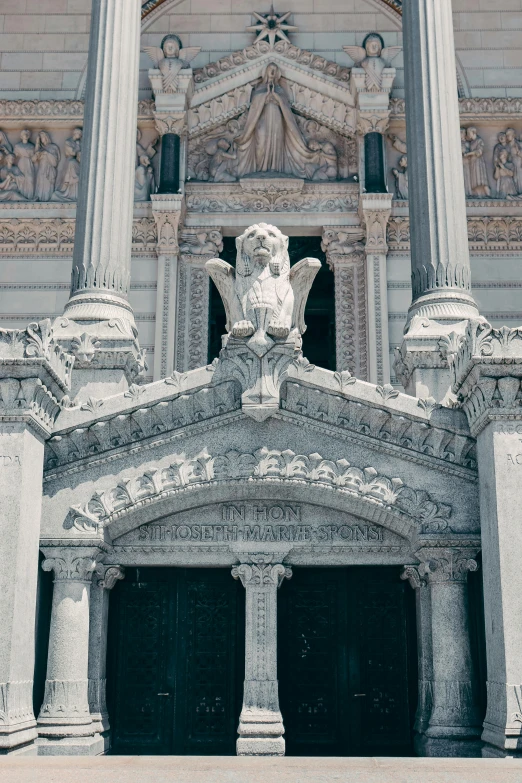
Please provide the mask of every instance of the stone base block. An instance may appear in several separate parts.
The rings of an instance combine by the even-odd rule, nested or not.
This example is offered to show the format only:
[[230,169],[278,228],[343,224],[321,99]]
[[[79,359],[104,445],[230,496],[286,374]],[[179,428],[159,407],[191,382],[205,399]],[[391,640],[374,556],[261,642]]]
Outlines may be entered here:
[[36,723],[34,720],[24,726],[16,727],[11,730],[0,732],[0,755],[15,754],[36,754],[34,747],[34,743],[38,735],[36,727]]
[[79,737],[61,738],[57,740],[39,737],[36,743],[39,756],[73,756],[77,755],[86,756],[92,756],[103,755],[106,751],[106,744],[104,738],[98,735],[87,737]]
[[274,738],[270,737],[238,737],[236,748],[238,756],[285,756],[285,740],[281,737]]
[[438,758],[480,758],[482,747],[481,739],[475,738],[432,737],[425,736],[415,741],[415,750],[419,756]]

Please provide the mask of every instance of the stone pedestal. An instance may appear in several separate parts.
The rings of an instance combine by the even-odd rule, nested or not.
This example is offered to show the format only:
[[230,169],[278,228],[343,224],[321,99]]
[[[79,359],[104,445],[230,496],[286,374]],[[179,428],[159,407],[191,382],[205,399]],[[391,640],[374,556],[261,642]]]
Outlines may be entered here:
[[243,703],[238,730],[237,755],[256,755],[283,756],[285,751],[283,722],[279,706],[277,672],[277,591],[284,578],[291,578],[291,569],[276,561],[288,554],[287,550],[276,553],[244,553],[240,555],[242,562],[231,571],[234,578],[240,579],[246,591],[246,628],[245,677]]
[[360,204],[361,220],[366,226],[366,278],[368,311],[367,315],[368,331],[368,381],[381,385],[390,383],[387,274],[386,262],[388,249],[387,242],[387,226],[391,214],[392,194],[384,193],[366,193],[361,196]]
[[522,632],[522,574],[520,565],[522,556],[522,508],[520,497],[522,470],[522,386],[522,329],[494,329],[487,323],[471,320],[460,349],[453,359],[454,390],[467,414],[472,433],[477,439],[482,550],[488,684],[487,689],[487,710],[482,737],[484,756],[522,756]]
[[[406,379],[407,392],[414,393],[421,387],[425,396],[433,396],[438,402],[445,397],[449,387],[446,362],[440,367],[437,355],[439,338],[445,334],[444,325],[454,325],[479,315],[472,296],[462,160],[451,0],[405,0],[403,7],[403,32],[404,48],[408,157],[409,197],[413,299],[409,310],[400,360],[412,369]],[[423,331],[423,351],[418,348],[419,330]],[[437,378],[440,369],[445,377]]]
[[45,693],[38,720],[38,751],[40,755],[94,755],[104,752],[104,741],[97,733],[90,716],[88,694],[89,614],[91,580],[100,552],[96,547],[79,546],[75,547],[45,548],[46,558],[42,565],[45,570],[54,572],[54,584]]
[[[421,696],[423,701],[422,712],[418,717],[422,723],[423,734],[416,748],[425,756],[480,756],[480,723],[469,633],[467,586],[467,573],[478,569],[474,558],[478,545],[467,546],[467,541],[462,548],[434,545],[424,547],[416,553],[422,561],[418,570],[420,578],[426,580],[430,589],[432,669],[432,681],[424,681]],[[430,710],[428,727],[424,727]]]
[[96,569],[90,595],[89,638],[88,683],[88,700],[91,719],[95,735],[99,735],[103,740],[104,754],[110,749],[109,721],[106,700],[106,671],[109,595],[116,582],[124,578],[124,569],[118,566],[99,565]]
[[32,324],[25,330],[0,330],[0,515],[1,521],[0,560],[0,755],[13,752],[35,753],[36,723],[33,713],[33,687],[36,603],[43,471],[44,442],[49,436],[60,408],[58,403],[68,391],[72,361],[53,341],[49,321],[38,324]]
[[60,341],[78,357],[73,385],[73,396],[79,391],[83,398],[105,396],[124,390],[144,368],[144,359],[139,347],[133,313],[128,301],[130,274],[134,181],[136,158],[135,130],[137,125],[137,104],[140,21],[140,0],[100,0],[93,5],[90,37],[85,106],[85,122],[82,145],[82,160],[76,216],[76,226],[71,289],[71,296],[57,327]]

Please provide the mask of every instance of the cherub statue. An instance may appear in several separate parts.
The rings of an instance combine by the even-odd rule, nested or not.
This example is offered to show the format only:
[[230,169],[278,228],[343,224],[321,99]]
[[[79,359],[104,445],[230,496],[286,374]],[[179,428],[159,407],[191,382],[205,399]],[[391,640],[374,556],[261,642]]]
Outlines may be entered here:
[[382,75],[385,68],[389,66],[392,60],[402,51],[402,47],[397,46],[385,47],[383,39],[378,33],[369,33],[364,40],[362,48],[355,45],[343,46],[344,51],[352,58],[356,65],[361,67],[366,72],[366,89],[370,92],[382,92]]
[[288,251],[288,238],[272,225],[261,223],[250,227],[236,239],[237,254],[236,269],[226,262],[217,258],[207,261],[206,267],[218,289],[225,305],[227,319],[226,330],[232,337],[242,339],[249,338],[247,345],[260,357],[264,356],[274,344],[274,340],[288,341],[294,339],[294,343],[300,345],[300,336],[307,329],[304,320],[304,311],[309,291],[321,264],[318,259],[306,258],[291,268]]
[[146,46],[142,49],[147,53],[154,64],[160,71],[162,75],[163,91],[169,93],[175,93],[177,89],[179,72],[184,68],[188,67],[190,63],[196,56],[199,52],[201,47],[194,47],[182,48],[182,44],[180,38],[174,34],[168,34],[163,39],[160,47],[152,46]]

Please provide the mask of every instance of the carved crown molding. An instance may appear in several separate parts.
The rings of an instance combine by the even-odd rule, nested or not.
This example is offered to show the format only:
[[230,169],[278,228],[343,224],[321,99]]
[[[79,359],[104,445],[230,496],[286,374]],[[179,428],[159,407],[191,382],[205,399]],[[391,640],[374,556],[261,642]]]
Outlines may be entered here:
[[[459,99],[459,110],[462,121],[495,121],[505,119],[517,119],[522,117],[522,98],[471,98],[465,97]],[[405,118],[405,108],[406,102],[404,98],[392,98],[390,101],[391,118]]]
[[483,319],[469,320],[465,334],[460,336],[454,351],[448,357],[453,379],[453,390],[457,395],[460,404],[467,415],[471,430],[476,436],[488,422],[498,420],[522,420],[522,328],[510,328],[506,326],[496,329]]
[[[520,251],[522,247],[522,217],[512,216],[505,217],[492,215],[492,216],[477,217],[468,215],[467,222],[469,247],[471,251]],[[410,247],[410,226],[409,217],[392,216],[388,223],[387,234],[389,249],[393,251],[408,251]],[[488,206],[500,207],[504,202],[493,203]]]
[[[55,120],[60,121],[67,120],[76,121],[84,117],[84,100],[26,100],[20,99],[18,100],[0,100],[0,122],[5,122],[11,120],[21,120],[25,122],[46,120],[51,121]],[[154,102],[150,100],[139,100],[138,105],[138,119],[153,118]]]
[[[42,217],[35,218],[0,218],[0,255],[9,254],[25,255],[30,254],[72,255],[74,243],[75,227],[75,218],[49,218],[45,216],[45,210],[40,210]],[[157,232],[154,218],[134,218],[132,230],[132,249],[133,253],[154,252],[157,244]]]
[[68,399],[67,392],[70,388],[72,367],[74,362],[74,357],[64,351],[56,341],[50,319],[37,323],[32,323],[24,330],[10,330],[0,329],[0,420],[11,421],[25,420],[31,423],[44,437],[48,437],[52,430],[62,404]]
[[240,453],[233,450],[213,457],[206,453],[189,460],[184,454],[176,455],[168,467],[149,471],[138,477],[121,481],[113,488],[101,493],[97,492],[85,503],[71,507],[65,526],[90,535],[98,535],[111,523],[137,509],[171,496],[188,493],[221,482],[247,482],[251,484],[276,483],[286,482],[325,488],[358,498],[365,503],[385,509],[398,518],[408,517],[417,531],[438,533],[449,529],[451,506],[434,500],[425,490],[416,490],[404,484],[401,479],[382,476],[372,467],[362,468],[353,467],[344,459],[334,461],[322,458],[320,454],[299,455],[290,450],[281,451],[262,448],[252,453]]

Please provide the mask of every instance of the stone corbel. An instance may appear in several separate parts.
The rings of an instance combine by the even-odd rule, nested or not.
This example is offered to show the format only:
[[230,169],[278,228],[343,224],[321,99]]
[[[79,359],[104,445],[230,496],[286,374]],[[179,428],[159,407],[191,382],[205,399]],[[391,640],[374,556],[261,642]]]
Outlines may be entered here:
[[365,193],[361,195],[360,206],[361,221],[366,227],[366,241],[365,245],[366,263],[366,276],[368,315],[367,319],[369,355],[368,360],[368,379],[374,383],[382,384],[390,382],[390,366],[387,291],[387,226],[391,215],[392,193]]

